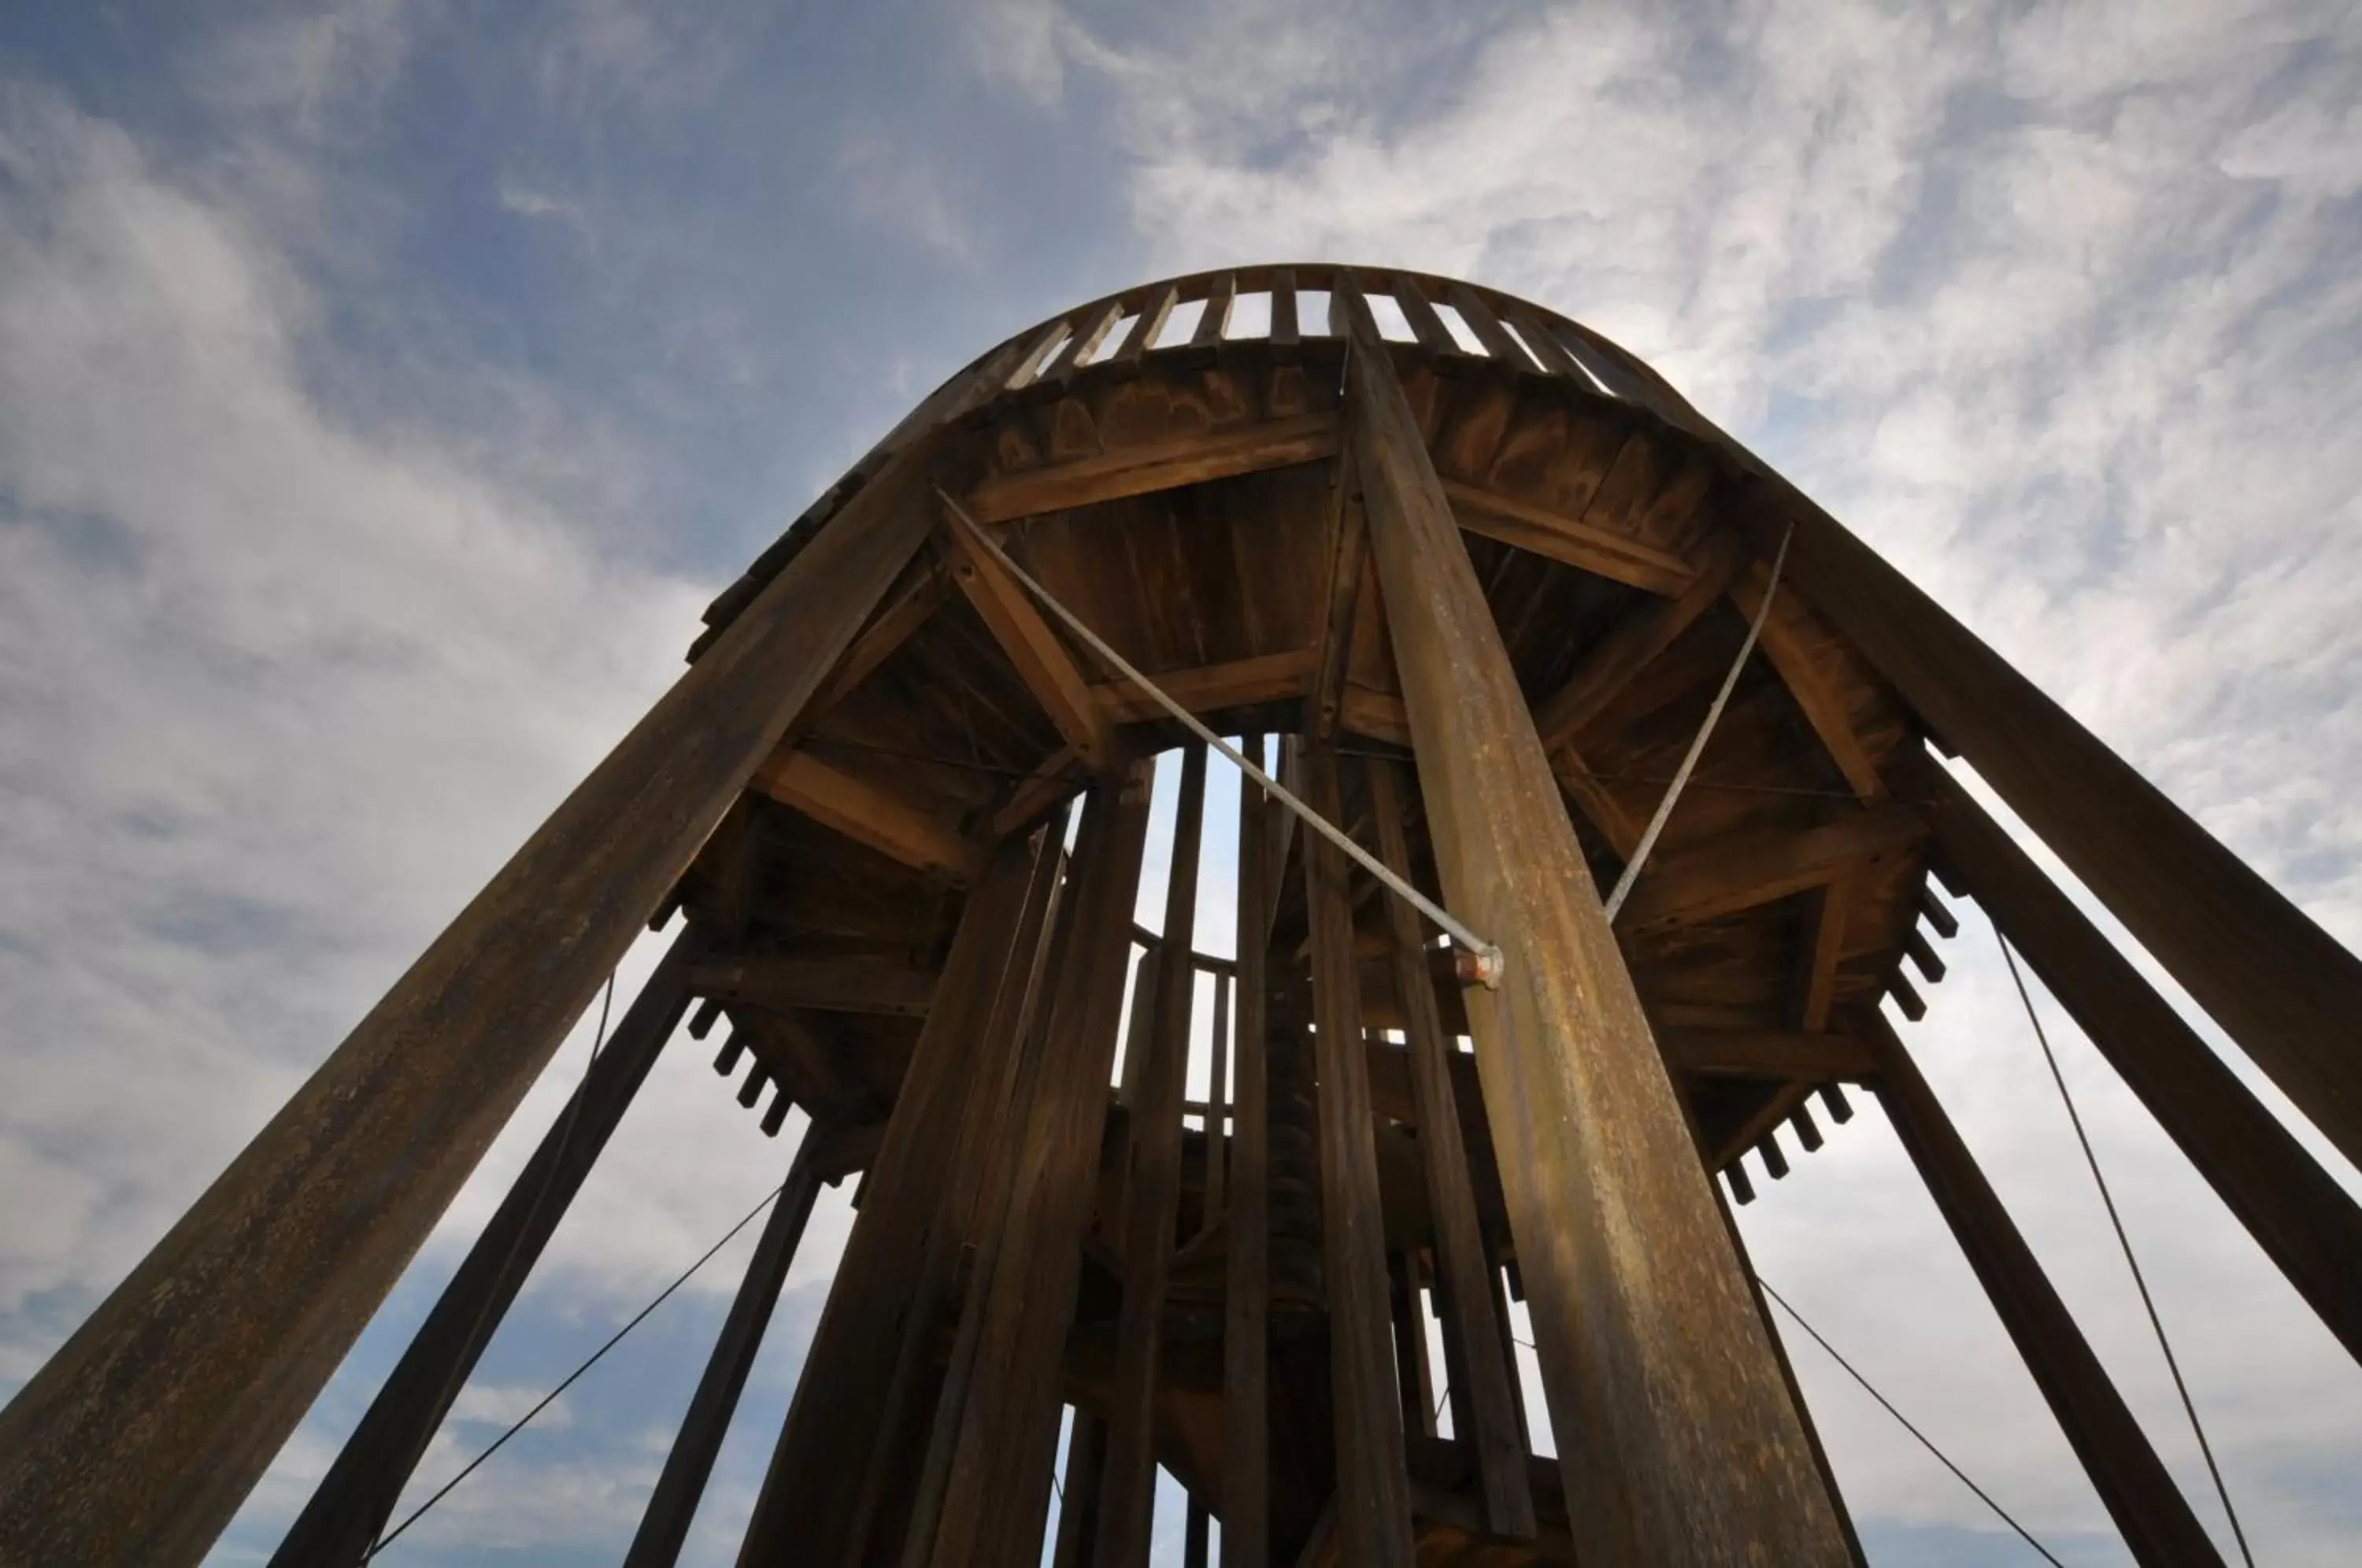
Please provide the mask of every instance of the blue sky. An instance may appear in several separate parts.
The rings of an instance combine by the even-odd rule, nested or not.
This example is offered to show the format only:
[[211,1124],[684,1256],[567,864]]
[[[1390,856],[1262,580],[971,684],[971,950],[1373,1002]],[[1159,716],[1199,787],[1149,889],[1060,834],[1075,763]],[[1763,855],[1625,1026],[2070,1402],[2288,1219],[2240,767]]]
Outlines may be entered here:
[[[1617,337],[1911,572],[2349,943],[2362,941],[2361,712],[2362,441],[2362,34],[2348,6],[2283,4],[1985,6],[1067,5],[1043,0],[852,7],[371,1],[306,7],[28,4],[0,19],[0,1389],[20,1382],[674,672],[704,600],[943,373],[1028,320],[1126,282],[1234,261],[1334,256],[1466,275],[1551,304]],[[2122,1562],[2097,1505],[1871,1109],[1744,1215],[1762,1271],[2069,1562]],[[2362,1380],[2084,1043],[2053,1021],[2262,1558],[2282,1565],[2362,1556]],[[420,1475],[436,1484],[779,1178],[789,1144],[763,1142],[686,1043],[661,1066]],[[2203,1480],[1987,931],[1970,919],[1914,1044],[2184,1484]],[[743,1242],[393,1551],[387,1561],[567,1564],[614,1559],[745,1251]],[[2027,1553],[1805,1345],[1797,1365],[1879,1562],[2013,1563]],[[572,1041],[223,1545],[225,1563],[263,1553],[580,1066]],[[838,1198],[819,1213],[708,1507],[699,1561],[726,1562],[846,1220]]]

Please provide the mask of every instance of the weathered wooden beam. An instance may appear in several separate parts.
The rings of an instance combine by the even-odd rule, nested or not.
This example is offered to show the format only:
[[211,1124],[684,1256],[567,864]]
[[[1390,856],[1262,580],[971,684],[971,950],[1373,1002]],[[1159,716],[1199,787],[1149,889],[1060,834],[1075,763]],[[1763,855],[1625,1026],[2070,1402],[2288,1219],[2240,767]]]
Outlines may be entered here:
[[1625,535],[1468,483],[1443,480],[1442,488],[1461,528],[1663,596],[1680,595],[1696,575],[1690,563],[1676,555]]
[[1627,811],[1593,770],[1570,741],[1558,745],[1550,759],[1554,777],[1566,796],[1602,835],[1620,859],[1628,860],[1636,852],[1644,826]]
[[945,523],[953,555],[952,575],[1037,702],[1053,722],[1084,767],[1095,770],[1105,766],[1109,756],[1109,720],[1073,656],[1030,596],[956,509],[945,508]]
[[1878,1062],[1877,1092],[1904,1146],[1913,1160],[2136,1560],[2146,1568],[2218,1565],[2220,1555],[2133,1416],[1893,1029],[1875,1010],[1864,1010],[1855,1018]]
[[1143,762],[1089,795],[1066,894],[1074,933],[1054,975],[1054,991],[1039,1047],[1036,1086],[1019,1142],[1019,1164],[985,1308],[985,1318],[935,1536],[964,1555],[940,1562],[1013,1562],[1040,1546],[1049,1497],[1060,1410],[1060,1370],[1073,1315],[1082,1235],[1105,1116],[1153,769]]
[[1227,272],[1215,279],[1209,287],[1203,311],[1191,337],[1189,346],[1194,348],[1209,349],[1222,342],[1233,309],[1238,285],[1236,272]]
[[812,1209],[822,1178],[807,1157],[812,1148],[809,1131],[765,1226],[624,1559],[623,1568],[672,1568],[681,1550]]
[[1079,761],[1072,746],[1063,745],[1010,790],[1005,801],[990,813],[988,837],[994,843],[1037,822],[1047,812],[1069,799],[1079,787]]
[[1697,575],[1677,596],[1647,603],[1617,623],[1559,688],[1534,710],[1534,722],[1547,751],[1554,751],[1570,740],[1727,591],[1743,558],[1738,550],[1725,545],[1707,553]]
[[[1267,965],[1275,839],[1266,819],[1281,812],[1252,783],[1241,784],[1237,859],[1235,1078],[1234,1155],[1228,1186],[1223,1331],[1222,1568],[1269,1568],[1269,1153],[1270,1110],[1266,1030]],[[1249,753],[1261,760],[1259,743]]]
[[[1312,648],[1298,648],[1254,656],[1214,665],[1156,673],[1153,677],[1157,686],[1193,714],[1285,700],[1305,694],[1316,665]],[[1163,721],[1168,716],[1159,703],[1127,680],[1096,683],[1091,691],[1105,712],[1116,722]]]
[[[1408,903],[1384,894],[1395,984],[1407,1010],[1405,1028],[1429,1206],[1435,1227],[1436,1273],[1447,1284],[1440,1297],[1445,1336],[1461,1342],[1456,1378],[1464,1381],[1471,1425],[1454,1434],[1473,1449],[1490,1528],[1497,1533],[1527,1539],[1536,1533],[1535,1512],[1527,1474],[1527,1452],[1512,1394],[1515,1371],[1484,1309],[1486,1259],[1467,1149],[1462,1139],[1449,1058],[1457,1049],[1443,1032],[1419,916]],[[1402,819],[1405,791],[1393,762],[1374,759],[1366,766],[1371,813],[1376,824],[1379,857],[1387,867],[1408,879],[1412,869]]]
[[968,493],[967,509],[979,523],[989,525],[1326,458],[1336,454],[1339,426],[1335,414],[1316,411],[1238,427],[1116,449],[1095,456],[993,476],[977,482]]
[[697,963],[689,974],[691,994],[729,1003],[741,1002],[776,1010],[796,1009],[911,1017],[924,1017],[932,1003],[937,978],[934,973],[889,959],[860,957],[803,958],[778,955],[718,956]]
[[1418,1302],[1418,1266],[1417,1252],[1396,1249],[1387,1253],[1388,1300],[1396,1365],[1396,1380],[1402,1405],[1401,1418],[1407,1435],[1433,1438],[1437,1429],[1436,1392],[1429,1346]]
[[1467,993],[1486,1105],[1555,1430],[1583,1435],[1560,1454],[1578,1558],[1688,1568],[1755,1561],[1835,1565],[1848,1561],[1843,1540],[1613,934],[1609,930],[1511,665],[1414,416],[1365,309],[1349,292],[1340,295],[1350,334],[1345,405],[1447,904],[1507,954],[1502,988]]
[[953,590],[939,560],[922,558],[912,562],[892,593],[839,659],[794,726],[795,732],[807,732],[897,651],[936,613]]
[[1809,888],[1825,886],[1866,862],[1907,849],[1926,836],[1926,822],[1918,811],[1899,805],[1861,810],[1801,833],[1787,830],[1736,834],[1655,862],[1634,887],[1619,922],[1634,932],[1652,926],[1694,922],[1759,906]]
[[922,439],[889,461],[762,590],[470,903],[168,1233],[0,1414],[0,1558],[28,1562],[193,1563],[204,1555],[317,1395],[537,1074],[918,547],[927,520],[908,482],[934,447]]
[[1820,1032],[1798,1031],[1660,1028],[1655,1036],[1669,1069],[1699,1075],[1755,1077],[1788,1079],[1827,1079],[1867,1080],[1873,1071],[1871,1055],[1857,1036],[1848,1032]]
[[2362,1359],[2362,1209],[2103,934],[1948,775],[1937,781],[1930,810],[1939,853],[2019,954],[2348,1352]]
[[1155,1422],[1165,1298],[1175,1245],[1181,1175],[1182,1125],[1196,972],[1187,960],[1196,914],[1209,748],[1196,742],[1183,751],[1163,926],[1164,938],[1145,1036],[1134,1035],[1128,1052],[1127,1077],[1138,1085],[1131,1110],[1121,1236],[1124,1265],[1115,1367],[1107,1407],[1109,1435],[1095,1564],[1099,1568],[1147,1568],[1154,1508]]
[[1825,885],[1816,895],[1810,922],[1808,941],[1803,956],[1803,979],[1797,1014],[1800,1028],[1815,1034],[1827,1030],[1834,1002],[1838,971],[1844,955],[1847,929],[1856,897],[1854,879],[1841,875]]
[[1446,299],[1476,337],[1487,354],[1508,370],[1530,372],[1536,363],[1506,329],[1495,312],[1466,284],[1453,281],[1446,289]]
[[1199,1230],[1201,1233],[1213,1230],[1226,1204],[1228,1137],[1226,1126],[1228,1108],[1231,977],[1214,972],[1208,1099],[1203,1108],[1205,1163]]
[[844,1539],[856,1522],[847,1502],[857,1497],[889,1411],[889,1394],[909,1320],[934,1301],[938,1282],[929,1279],[922,1239],[942,1216],[955,1184],[950,1168],[975,1062],[975,1050],[1012,966],[1013,949],[1042,844],[1038,838],[1007,843],[993,856],[969,897],[886,1130],[747,1530],[746,1561],[835,1562],[850,1544]]
[[750,780],[751,787],[899,862],[963,882],[974,875],[978,858],[977,849],[961,836],[956,825],[886,792],[877,785],[840,770],[802,751],[786,751],[767,757]]
[[1981,641],[1837,522],[1793,493],[1778,499],[1796,525],[1788,570],[1813,605],[2000,795],[2348,1159],[2362,1164],[2362,1052],[2356,1049],[2355,1020],[2362,1017],[2362,962]]
[[[1826,668],[1809,613],[1789,593],[1777,594],[1769,612],[1764,615],[1759,642],[1812,728],[1858,797],[1866,801],[1882,799],[1887,792],[1876,761],[1856,730],[1838,681]],[[1751,564],[1729,587],[1733,603],[1751,622],[1760,610],[1769,580],[1769,568],[1760,562]]]
[[686,982],[696,948],[686,934],[668,950],[452,1277],[273,1555],[274,1568],[295,1568],[320,1562],[360,1561],[387,1524],[409,1478],[479,1358],[684,1013],[691,997]]
[[[1415,1561],[1403,1428],[1390,1342],[1383,1220],[1362,1027],[1347,860],[1332,844],[1315,835],[1305,842],[1305,887],[1312,935],[1312,968],[1318,1065],[1322,1234],[1330,1331],[1332,1397],[1337,1448],[1338,1523],[1345,1561],[1373,1568],[1410,1568]],[[1336,759],[1320,750],[1305,756],[1309,805],[1333,822],[1341,816]]]
[[1341,455],[1332,474],[1327,519],[1330,565],[1319,639],[1316,646],[1306,729],[1316,740],[1330,739],[1342,721],[1355,619],[1364,572],[1364,525],[1356,477],[1349,458]]

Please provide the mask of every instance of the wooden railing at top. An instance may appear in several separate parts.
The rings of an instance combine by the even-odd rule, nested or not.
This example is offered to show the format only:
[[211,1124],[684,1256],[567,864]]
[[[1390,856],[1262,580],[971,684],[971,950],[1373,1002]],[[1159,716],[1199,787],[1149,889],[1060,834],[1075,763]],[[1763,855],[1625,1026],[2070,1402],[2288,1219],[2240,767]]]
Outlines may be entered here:
[[[1064,384],[1079,372],[1110,362],[1136,364],[1152,356],[1212,348],[1217,343],[1260,342],[1280,348],[1307,342],[1335,341],[1330,300],[1340,287],[1352,287],[1371,303],[1382,333],[1390,339],[1442,359],[1494,360],[1645,409],[1675,428],[1718,442],[1726,438],[1644,361],[1588,327],[1525,300],[1460,281],[1412,271],[1326,263],[1235,268],[1149,282],[1088,302],[1013,335],[954,373],[808,508],[705,612],[706,629],[689,650],[694,660],[834,513],[903,445],[1004,394]],[[1183,305],[1205,305],[1186,334],[1174,326]],[[1262,332],[1238,331],[1242,305],[1265,322]],[[1320,331],[1307,330],[1306,297],[1320,301]]]

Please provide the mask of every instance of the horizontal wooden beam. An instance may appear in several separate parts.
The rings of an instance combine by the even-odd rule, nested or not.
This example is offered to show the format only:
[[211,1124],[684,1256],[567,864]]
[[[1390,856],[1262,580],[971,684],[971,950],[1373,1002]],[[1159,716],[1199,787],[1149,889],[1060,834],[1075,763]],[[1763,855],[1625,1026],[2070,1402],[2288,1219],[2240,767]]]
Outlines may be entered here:
[[1470,484],[1447,479],[1441,482],[1460,528],[1664,596],[1680,595],[1696,575],[1689,561],[1639,540]]
[[1708,844],[1659,863],[1639,879],[1624,911],[1622,924],[1633,930],[1657,925],[1693,922],[1756,907],[1805,889],[1824,886],[1861,861],[1906,849],[1926,836],[1928,825],[1917,812],[1899,805],[1859,811],[1831,823],[1800,832],[1786,830],[1746,833]]
[[946,875],[956,881],[967,881],[976,868],[978,852],[951,823],[888,794],[875,785],[823,763],[803,752],[774,753],[756,773],[750,787],[905,865]]
[[968,510],[981,523],[1002,522],[1333,457],[1337,450],[1341,423],[1334,413],[1313,413],[1175,440],[1163,441],[985,479],[969,492]]
[[1668,1066],[1682,1072],[1716,1076],[1741,1076],[1805,1080],[1846,1079],[1859,1081],[1872,1076],[1872,1056],[1868,1047],[1852,1034],[1773,1030],[1717,1030],[1685,1028],[1660,1028],[1655,1036]]
[[[1316,652],[1308,646],[1186,669],[1151,674],[1152,680],[1173,699],[1194,713],[1302,697],[1308,691]],[[1105,712],[1117,723],[1153,721],[1167,717],[1161,704],[1127,680],[1098,682],[1091,690]]]
[[693,967],[690,982],[692,994],[726,1002],[742,1002],[775,1010],[803,1010],[923,1017],[931,1002],[936,977],[932,972],[890,960],[872,958],[804,958],[768,955],[711,959]]

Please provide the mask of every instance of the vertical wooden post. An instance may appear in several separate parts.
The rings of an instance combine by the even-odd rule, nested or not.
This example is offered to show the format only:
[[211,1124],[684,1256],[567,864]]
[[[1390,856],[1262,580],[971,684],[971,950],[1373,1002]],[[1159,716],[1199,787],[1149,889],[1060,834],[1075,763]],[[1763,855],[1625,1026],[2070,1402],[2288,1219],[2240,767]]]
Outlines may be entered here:
[[671,1568],[678,1559],[812,1209],[820,1183],[809,1159],[817,1127],[808,1127],[788,1177],[764,1229],[626,1555],[624,1568]]
[[1413,414],[1365,303],[1340,290],[1351,337],[1347,365],[1348,436],[1361,470],[1369,528],[1443,886],[1451,910],[1507,954],[1501,988],[1468,991],[1471,1024],[1518,1261],[1527,1289],[1579,1558],[1672,1568],[1754,1561],[1842,1565],[1846,1545],[1691,1143],[1681,1110],[1573,834],[1534,725]]
[[[1537,1529],[1523,1439],[1514,1403],[1514,1373],[1506,1345],[1483,1316],[1470,1319],[1460,1304],[1481,1304],[1485,1256],[1470,1165],[1450,1070],[1451,1043],[1443,1032],[1417,911],[1391,896],[1386,901],[1396,986],[1404,999],[1412,1086],[1436,1235],[1437,1275],[1450,1283],[1438,1294],[1446,1341],[1456,1342],[1456,1378],[1466,1383],[1463,1403],[1472,1423],[1464,1429],[1455,1423],[1455,1437],[1470,1444],[1483,1485],[1489,1527],[1504,1535],[1530,1538]],[[1366,768],[1382,861],[1407,878],[1412,869],[1402,822],[1403,794],[1393,762],[1374,759]]]
[[1993,651],[1853,535],[1782,482],[1763,516],[1795,519],[1787,572],[1815,606],[1987,781],[2347,1158],[2362,1165],[2362,1052],[2356,1049],[2356,1019],[2362,1018],[2362,962]]
[[695,953],[687,933],[676,939],[459,1266],[272,1557],[273,1568],[298,1568],[315,1563],[359,1562],[385,1527],[414,1469],[662,1049],[691,1000],[686,981]]
[[[1308,835],[1304,846],[1316,1026],[1324,1260],[1331,1337],[1332,1394],[1338,1453],[1337,1513],[1343,1561],[1369,1568],[1409,1568],[1415,1560],[1402,1415],[1393,1364],[1381,1207],[1347,866],[1344,856],[1325,838]],[[1333,822],[1341,816],[1335,757],[1326,750],[1306,755],[1309,805]]]
[[936,1535],[937,1562],[1013,1568],[1039,1553],[1058,1426],[1060,1371],[1072,1320],[1080,1261],[1079,1245],[1102,1132],[1153,770],[1142,762],[1119,780],[1096,787],[1087,803],[1068,888],[1074,934],[1054,977],[1056,988],[1041,1044],[1034,1098],[1021,1128],[1020,1161],[985,1305],[985,1316]]
[[1419,1304],[1418,1253],[1408,1250],[1396,1250],[1387,1254],[1389,1307],[1393,1331],[1397,1385],[1402,1403],[1406,1433],[1436,1436],[1435,1392],[1429,1351]]
[[309,1406],[563,1037],[917,547],[931,519],[909,491],[931,444],[922,441],[893,459],[824,526],[538,830],[0,1416],[0,1560],[193,1564],[203,1556]]
[[1213,1001],[1210,1036],[1208,1110],[1205,1120],[1206,1158],[1201,1231],[1211,1229],[1223,1209],[1226,1198],[1226,1168],[1231,1005],[1233,976],[1216,972],[1212,977]]
[[1268,1194],[1270,1121],[1266,1033],[1267,958],[1272,911],[1269,815],[1274,809],[1259,787],[1241,780],[1237,874],[1234,1158],[1228,1183],[1224,1312],[1224,1434],[1221,1486],[1223,1568],[1268,1568],[1268,1323],[1270,1265]]
[[2220,1564],[2218,1553],[1933,1094],[1882,1013],[1864,1010],[1855,1023],[1875,1054],[1878,1074],[1874,1087],[1904,1146],[1908,1152],[2136,1561],[2147,1568]]
[[2362,1210],[2111,943],[1948,774],[1936,781],[1930,813],[1943,860],[2304,1298],[2352,1355],[2362,1361]]
[[833,1568],[849,1552],[866,1474],[878,1445],[905,1338],[939,1307],[940,1282],[928,1277],[931,1236],[953,1200],[949,1169],[980,1045],[1006,978],[1032,972],[1031,953],[1019,964],[1011,953],[1038,856],[1055,853],[1038,837],[1004,844],[971,891],[877,1155],[866,1175],[864,1195],[747,1530],[744,1561]]
[[1138,1094],[1131,1106],[1123,1237],[1124,1277],[1108,1419],[1109,1436],[1095,1568],[1146,1568],[1153,1514],[1155,1399],[1161,1368],[1163,1319],[1177,1220],[1184,1100],[1196,970],[1188,959],[1193,948],[1208,753],[1200,742],[1184,749],[1163,928],[1163,962],[1158,968],[1150,1032],[1132,1047],[1139,1064]]
[[1090,1568],[1099,1514],[1107,1441],[1107,1423],[1100,1418],[1077,1407],[1074,1410],[1064,1473],[1064,1491],[1054,1557],[1054,1568]]

